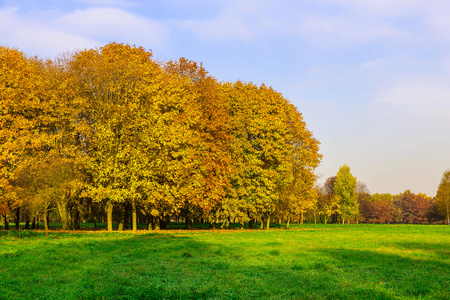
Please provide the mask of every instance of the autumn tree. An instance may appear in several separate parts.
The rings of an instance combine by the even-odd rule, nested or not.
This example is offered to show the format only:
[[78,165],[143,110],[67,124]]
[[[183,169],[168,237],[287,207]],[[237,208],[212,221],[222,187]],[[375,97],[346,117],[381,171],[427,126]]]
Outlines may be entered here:
[[319,216],[323,217],[323,221],[326,225],[330,217],[338,215],[340,212],[340,205],[339,200],[335,195],[334,188],[336,180],[336,176],[332,176],[327,179],[320,189],[318,189],[318,200],[316,205]]
[[231,158],[228,151],[231,138],[229,134],[230,121],[224,97],[219,91],[220,84],[206,72],[202,65],[181,57],[178,61],[170,61],[163,66],[166,72],[179,78],[181,83],[185,84],[185,89],[189,91],[192,96],[191,104],[200,114],[199,118],[189,128],[191,135],[185,146],[189,147],[194,155],[189,158],[186,155],[185,159],[190,159],[190,169],[185,171],[189,174],[189,179],[185,184],[190,184],[189,193],[185,198],[184,212],[187,227],[192,216],[201,217],[207,219],[212,223],[217,219],[217,215],[220,211],[221,201],[225,196],[229,187],[229,175],[232,171]]
[[287,122],[285,126],[287,127],[286,142],[286,148],[290,151],[287,153],[288,159],[286,165],[288,171],[282,181],[279,182],[279,188],[281,192],[279,202],[285,207],[280,207],[278,213],[285,216],[289,224],[290,217],[299,217],[301,223],[303,224],[305,214],[308,210],[312,210],[315,206],[318,196],[317,192],[314,188],[316,177],[314,170],[318,165],[322,157],[318,152],[319,142],[313,138],[311,132],[307,130],[306,125],[303,121],[302,116],[292,104],[287,104]]
[[450,215],[449,211],[450,201],[450,170],[446,170],[443,174],[438,189],[436,196],[436,206],[438,209],[439,213],[447,219],[447,224],[450,225]]
[[420,193],[417,195],[408,190],[403,193],[396,196],[399,198],[398,202],[402,204],[403,223],[411,224],[424,223],[428,221],[428,214],[430,210],[433,205],[432,198]]
[[16,176],[17,169],[26,164],[26,155],[30,151],[33,138],[33,132],[34,126],[33,114],[28,112],[34,97],[33,93],[35,81],[32,61],[26,58],[23,53],[15,49],[11,49],[6,47],[0,47],[0,115],[1,113],[0,123],[0,207],[3,218],[4,228],[8,229],[9,215],[13,210],[20,208],[20,203],[17,197],[14,181]]
[[[358,196],[358,205],[360,206],[364,201],[365,200],[369,199],[371,195],[369,190],[365,183],[361,182],[362,181],[357,181],[356,190],[356,192]],[[357,217],[357,221],[358,223],[361,218],[361,210],[359,207],[359,211]]]
[[106,210],[108,231],[112,230],[113,215],[117,217],[122,229],[131,209],[132,229],[137,230],[137,213],[149,217],[155,228],[171,217],[184,217],[187,225],[193,217],[214,223],[219,220],[237,219],[241,222],[259,219],[269,227],[270,219],[275,215],[285,218],[301,217],[313,207],[317,197],[312,188],[316,178],[314,172],[321,158],[318,152],[318,142],[307,128],[299,111],[279,93],[264,85],[256,86],[250,83],[220,83],[208,74],[202,65],[184,58],[166,63],[158,63],[153,60],[151,52],[140,47],[111,43],[97,49],[87,49],[46,61],[27,57],[18,50],[0,47],[0,96],[2,117],[0,121],[0,212],[5,222],[14,212],[18,226],[21,215],[37,220],[43,215],[46,222],[50,208],[58,214],[64,229],[77,228],[81,217],[92,218],[100,207]]
[[[233,187],[232,194],[227,198],[229,203],[225,203],[226,210],[222,213],[229,214],[228,217],[243,217],[247,215],[249,219],[260,219],[267,222],[274,209],[278,196],[276,188],[276,183],[279,176],[277,169],[282,161],[281,157],[283,151],[280,131],[284,129],[280,125],[282,119],[278,117],[277,111],[283,108],[274,104],[271,97],[264,97],[266,92],[271,93],[264,87],[259,88],[252,84],[245,84],[240,81],[233,84],[225,84],[222,88],[227,98],[232,119],[230,135],[234,138],[230,149],[236,172],[231,181]],[[273,114],[268,114],[271,109]],[[274,134],[269,136],[269,132]]]
[[377,193],[367,197],[360,199],[359,206],[360,214],[362,222],[371,223],[390,223],[394,222],[393,207],[393,202],[394,196],[387,194],[379,194]]
[[55,125],[57,121],[57,103],[55,97],[49,97],[48,93],[52,88],[47,80],[44,63],[36,58],[28,58],[19,51],[0,46],[0,99],[1,103],[0,134],[0,200],[3,217],[16,209],[16,228],[19,221],[19,209],[24,205],[23,198],[18,197],[18,192],[27,187],[20,184],[19,174],[31,164],[38,163],[48,155],[54,141]]
[[[73,60],[69,62],[71,83],[77,91],[77,98],[83,110],[78,115],[78,126],[86,151],[85,164],[92,180],[87,194],[98,202],[102,202],[107,211],[108,231],[112,230],[113,205],[130,201],[133,208],[133,230],[136,230],[136,204],[143,195],[138,191],[143,187],[136,182],[142,172],[148,172],[146,160],[149,156],[143,154],[148,149],[145,144],[140,138],[141,134],[148,132],[149,128],[146,123],[153,118],[145,118],[150,95],[159,93],[154,83],[158,80],[158,76],[151,76],[160,68],[150,59],[152,54],[141,48],[112,43],[98,49],[84,50],[75,54]],[[143,147],[137,147],[141,141]]]
[[345,165],[341,166],[336,176],[336,180],[334,186],[334,192],[337,199],[340,205],[342,223],[355,217],[358,213],[359,206],[358,203],[358,196],[356,192],[356,184],[357,182],[356,177],[353,177],[350,171],[350,167],[344,164]]
[[231,118],[230,134],[232,138],[230,151],[234,164],[235,174],[231,178],[232,188],[225,204],[230,214],[240,218],[248,218],[250,222],[255,219],[260,219],[268,228],[270,220],[282,198],[289,194],[288,190],[295,194],[291,199],[298,201],[311,189],[314,181],[313,170],[321,159],[318,153],[318,143],[307,129],[300,114],[289,102],[273,89],[263,85],[258,87],[250,83],[243,83],[239,81],[233,84],[222,84],[222,91],[225,95]]

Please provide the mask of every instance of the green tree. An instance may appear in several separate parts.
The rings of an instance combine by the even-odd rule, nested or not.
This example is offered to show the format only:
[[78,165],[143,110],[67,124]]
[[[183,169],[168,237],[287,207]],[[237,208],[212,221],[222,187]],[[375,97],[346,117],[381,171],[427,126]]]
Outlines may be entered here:
[[319,188],[317,188],[318,198],[315,208],[318,214],[321,218],[324,223],[326,224],[331,216],[334,219],[340,212],[340,206],[339,199],[335,195],[334,189],[336,178],[336,176],[332,176],[327,179],[323,185]]
[[450,170],[446,170],[443,174],[438,189],[436,196],[436,205],[440,214],[445,217],[446,217],[448,225],[450,225],[450,174]]
[[334,194],[340,205],[342,223],[344,223],[346,219],[348,221],[356,216],[359,213],[358,195],[356,192],[357,182],[356,177],[352,176],[350,171],[350,167],[345,164],[341,166],[336,176],[336,180],[334,184]]

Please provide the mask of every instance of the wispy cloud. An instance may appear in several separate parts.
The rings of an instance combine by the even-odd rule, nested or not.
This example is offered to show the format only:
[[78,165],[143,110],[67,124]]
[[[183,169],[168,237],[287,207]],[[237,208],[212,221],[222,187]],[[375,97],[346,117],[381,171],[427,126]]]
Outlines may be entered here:
[[450,27],[450,20],[448,16],[450,5],[448,1],[437,0],[425,5],[421,0],[369,0],[365,1],[351,0],[309,0],[303,1],[287,0],[281,1],[235,1],[231,0],[222,2],[217,16],[206,20],[188,19],[175,19],[172,23],[180,29],[191,32],[202,40],[220,41],[237,40],[245,42],[250,42],[259,39],[278,37],[300,38],[324,47],[341,47],[359,45],[366,45],[373,42],[378,42],[402,44],[406,43],[413,44],[432,39],[437,40],[438,35],[450,38],[450,32],[444,29]]
[[77,0],[78,2],[89,5],[90,6],[101,6],[99,5],[113,7],[121,6],[125,7],[137,5],[135,1],[125,0]]
[[90,36],[98,40],[103,40],[115,41],[118,39],[125,42],[149,45],[155,45],[159,46],[165,44],[167,41],[168,30],[165,25],[160,22],[154,20],[130,13],[120,8],[90,8],[83,10],[77,10],[66,15],[60,17],[53,22],[57,26],[62,26],[67,31]]
[[270,1],[258,0],[240,1],[231,0],[221,3],[220,10],[216,17],[205,20],[187,19],[174,19],[170,22],[181,31],[190,31],[199,38],[203,40],[219,41],[240,40],[238,41],[248,42],[260,37],[262,32],[271,29],[270,18],[267,14],[273,5]]
[[[168,40],[169,30],[163,23],[154,20],[130,13],[120,8],[102,8],[98,7],[76,10],[66,13],[56,10],[38,11],[24,12],[18,8],[0,8],[0,35],[3,43],[9,46],[18,48],[33,55],[55,55],[68,50],[80,49],[100,46],[113,41],[142,45],[153,47],[157,46],[161,47],[167,44]],[[42,15],[48,17],[43,20]]]
[[41,55],[45,57],[49,55],[55,55],[70,50],[87,47],[93,47],[97,45],[96,41],[82,34],[71,33],[56,27],[50,25],[49,23],[45,24],[24,17],[18,14],[18,8],[8,8],[6,9],[0,9],[0,29],[1,43],[6,46],[15,47],[32,55]]

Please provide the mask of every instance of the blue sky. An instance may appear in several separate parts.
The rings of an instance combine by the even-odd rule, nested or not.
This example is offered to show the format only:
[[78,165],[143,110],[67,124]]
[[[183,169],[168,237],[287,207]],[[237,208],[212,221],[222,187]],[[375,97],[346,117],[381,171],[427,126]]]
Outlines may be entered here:
[[184,57],[204,64],[205,68],[220,81],[244,81],[269,85],[280,92],[302,112],[308,127],[320,141],[323,161],[317,172],[321,177],[320,182],[335,174],[343,163],[349,164],[354,176],[366,184],[372,193],[399,193],[408,189],[416,193],[422,192],[434,197],[442,174],[450,165],[450,8],[450,0],[242,0],[78,0],[70,1],[48,0],[2,0],[0,4],[0,45],[14,47],[30,55],[51,58],[66,51],[102,46],[113,41],[142,46],[153,51],[154,57],[160,60],[169,60]]

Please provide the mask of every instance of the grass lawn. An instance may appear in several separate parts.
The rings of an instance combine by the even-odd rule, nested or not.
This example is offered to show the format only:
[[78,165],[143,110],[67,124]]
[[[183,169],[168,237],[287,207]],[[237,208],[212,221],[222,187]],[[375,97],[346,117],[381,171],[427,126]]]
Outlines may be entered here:
[[136,234],[98,231],[94,232],[72,233],[53,231],[47,239],[42,231],[0,231],[0,299],[450,299],[450,226],[440,225],[295,225],[289,230],[275,229],[267,231],[259,230],[201,230],[195,231],[173,230],[156,232],[140,231]]

